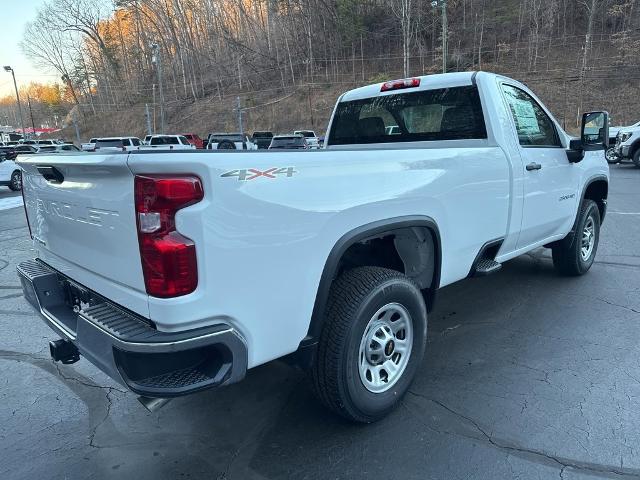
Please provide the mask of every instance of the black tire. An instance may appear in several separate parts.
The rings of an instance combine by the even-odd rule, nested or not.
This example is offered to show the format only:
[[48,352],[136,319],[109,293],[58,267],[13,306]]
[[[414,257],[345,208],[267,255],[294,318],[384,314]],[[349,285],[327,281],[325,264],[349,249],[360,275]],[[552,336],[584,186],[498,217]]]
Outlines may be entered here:
[[22,186],[22,182],[21,173],[18,169],[12,173],[9,186],[10,190],[14,191],[18,191],[21,190]]
[[[329,296],[324,326],[320,337],[316,359],[310,373],[315,394],[324,405],[336,413],[351,421],[369,423],[379,420],[392,411],[408,389],[424,356],[427,331],[427,316],[425,304],[420,290],[414,282],[400,272],[378,267],[359,267],[344,273],[332,285]],[[383,307],[393,303],[400,304],[408,312],[412,330],[411,352],[405,367],[393,385],[381,393],[374,393],[367,389],[361,379],[358,363],[359,353],[365,330],[375,314]]]
[[613,147],[609,147],[605,152],[605,158],[608,164],[612,164],[611,165],[620,163],[621,161],[620,157],[618,157],[615,153],[615,148]]
[[[593,263],[597,250],[600,234],[600,214],[597,204],[592,200],[583,200],[578,215],[574,232],[562,240],[556,243],[552,248],[552,255],[554,266],[559,273],[570,276],[576,276],[585,274],[590,268]],[[587,258],[583,258],[582,253],[582,247],[583,233],[587,224],[590,218],[593,225],[593,230],[594,244]]]
[[634,154],[632,160],[635,166],[640,168],[640,147],[638,147],[638,148]]
[[218,145],[217,149],[219,150],[223,150],[230,149],[228,150],[233,150],[237,149],[235,143],[229,140],[223,140],[218,143]]

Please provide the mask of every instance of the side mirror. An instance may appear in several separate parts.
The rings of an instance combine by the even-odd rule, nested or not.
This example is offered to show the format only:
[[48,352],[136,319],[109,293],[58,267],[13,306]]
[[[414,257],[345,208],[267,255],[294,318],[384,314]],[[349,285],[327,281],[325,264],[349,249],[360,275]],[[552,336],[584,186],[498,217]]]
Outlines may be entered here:
[[603,111],[583,113],[581,128],[581,140],[584,151],[605,150],[609,147],[609,116],[607,112]]

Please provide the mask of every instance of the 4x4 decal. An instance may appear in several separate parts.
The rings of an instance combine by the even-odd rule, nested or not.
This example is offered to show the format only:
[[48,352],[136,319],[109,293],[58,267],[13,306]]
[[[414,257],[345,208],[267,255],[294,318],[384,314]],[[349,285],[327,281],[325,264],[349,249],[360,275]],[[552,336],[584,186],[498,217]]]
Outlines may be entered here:
[[221,174],[221,177],[237,177],[238,181],[246,181],[255,179],[260,177],[264,177],[270,179],[275,179],[279,175],[283,175],[287,177],[291,177],[297,172],[294,167],[281,167],[283,168],[274,167],[263,171],[254,168],[233,170]]

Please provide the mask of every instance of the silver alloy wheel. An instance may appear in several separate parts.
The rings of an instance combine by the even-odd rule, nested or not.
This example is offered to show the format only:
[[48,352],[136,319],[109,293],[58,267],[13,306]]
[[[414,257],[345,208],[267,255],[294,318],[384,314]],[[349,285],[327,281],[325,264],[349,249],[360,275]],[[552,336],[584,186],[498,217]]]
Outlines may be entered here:
[[12,179],[11,179],[13,186],[15,190],[20,190],[22,187],[22,181],[20,172],[16,172],[12,175]]
[[413,330],[411,316],[405,307],[397,303],[389,303],[378,310],[372,317],[366,327],[360,344],[358,359],[360,379],[367,390],[373,393],[383,393],[392,387],[400,379],[406,368],[411,354],[413,339]]
[[595,224],[592,216],[590,215],[587,219],[584,226],[582,234],[581,243],[581,247],[580,251],[582,260],[587,262],[592,254],[595,244]]
[[610,163],[616,163],[619,161],[618,157],[615,152],[615,150],[612,146],[605,151],[605,156],[606,160]]

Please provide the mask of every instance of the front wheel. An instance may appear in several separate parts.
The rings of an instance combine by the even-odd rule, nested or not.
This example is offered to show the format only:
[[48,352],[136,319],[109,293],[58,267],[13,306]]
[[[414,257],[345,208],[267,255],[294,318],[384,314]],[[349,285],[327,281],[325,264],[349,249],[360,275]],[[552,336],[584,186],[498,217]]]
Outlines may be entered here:
[[640,167],[640,148],[638,148],[636,152],[634,154],[632,160],[636,167]]
[[552,248],[552,255],[554,266],[561,274],[574,276],[581,275],[587,272],[593,263],[596,254],[600,233],[600,214],[597,204],[592,200],[584,200],[581,205],[576,224],[575,233],[557,243]]
[[22,183],[21,172],[16,170],[12,173],[9,185],[10,190],[15,191],[19,191],[22,187]]
[[610,147],[605,151],[605,155],[606,161],[610,164],[617,164],[621,162],[621,159],[617,155],[615,152],[615,148],[614,147]]
[[360,267],[346,272],[332,284],[327,307],[327,312],[318,347],[318,353],[311,371],[312,382],[316,395],[324,405],[338,414],[352,421],[369,423],[380,419],[390,412],[407,391],[423,358],[426,343],[427,321],[426,307],[420,291],[416,284],[400,272],[379,267]]

